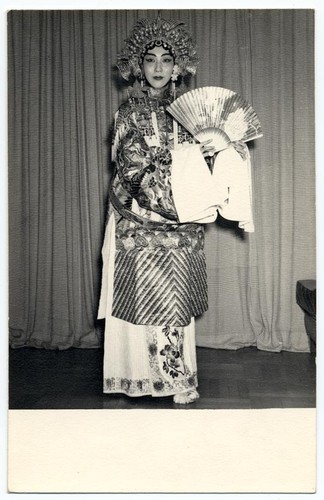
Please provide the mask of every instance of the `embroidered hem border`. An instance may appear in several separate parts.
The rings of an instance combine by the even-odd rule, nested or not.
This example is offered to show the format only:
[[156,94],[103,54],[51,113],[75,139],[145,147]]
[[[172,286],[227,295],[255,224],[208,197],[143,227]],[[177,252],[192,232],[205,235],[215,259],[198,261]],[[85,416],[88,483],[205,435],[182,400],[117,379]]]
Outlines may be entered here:
[[[197,373],[193,373],[190,378],[182,381],[177,381],[176,387],[172,386],[171,384],[161,380],[155,381],[154,382],[147,379],[130,379],[117,377],[113,377],[104,379],[103,393],[122,393],[132,397],[150,395],[154,397],[164,397],[180,393],[198,386]],[[152,387],[153,383],[155,390],[153,394]]]

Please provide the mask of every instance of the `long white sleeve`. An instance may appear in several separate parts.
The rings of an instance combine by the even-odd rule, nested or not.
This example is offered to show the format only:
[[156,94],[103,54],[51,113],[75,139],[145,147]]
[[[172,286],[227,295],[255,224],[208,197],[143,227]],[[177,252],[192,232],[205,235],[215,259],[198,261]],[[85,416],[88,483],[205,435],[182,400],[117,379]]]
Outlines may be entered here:
[[250,233],[254,231],[252,212],[252,202],[250,160],[247,149],[247,157],[244,161],[232,146],[227,149],[218,153],[214,165],[213,174],[211,174],[198,145],[191,145],[172,152],[172,159],[171,182],[173,197],[178,216],[180,222],[192,222],[207,223],[215,221],[218,212],[225,218],[239,221],[239,226]]
[[230,147],[225,150],[219,152],[216,158],[213,171],[213,183],[216,187],[222,185],[226,185],[228,189],[228,198],[218,205],[218,210],[221,215],[228,220],[239,221],[239,227],[248,232],[254,232],[252,208],[252,193],[251,170],[251,163],[248,149],[246,146],[246,159],[243,159],[234,147]]
[[180,222],[190,222],[197,221],[206,223],[215,221],[217,214],[217,210],[216,205],[226,198],[226,189],[218,196],[212,181],[211,174],[198,145],[191,145],[172,152],[172,162],[171,179],[172,193],[178,216]]

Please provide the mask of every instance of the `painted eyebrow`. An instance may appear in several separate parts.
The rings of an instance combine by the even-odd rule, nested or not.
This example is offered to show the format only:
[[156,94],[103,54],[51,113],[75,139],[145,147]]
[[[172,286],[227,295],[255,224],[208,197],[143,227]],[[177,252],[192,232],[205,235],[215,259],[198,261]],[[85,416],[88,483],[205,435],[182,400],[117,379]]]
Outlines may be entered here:
[[[156,54],[155,54],[148,52],[144,55],[148,56],[146,55],[157,57]],[[173,57],[168,53],[164,53],[160,56],[162,57],[164,56],[168,56]]]

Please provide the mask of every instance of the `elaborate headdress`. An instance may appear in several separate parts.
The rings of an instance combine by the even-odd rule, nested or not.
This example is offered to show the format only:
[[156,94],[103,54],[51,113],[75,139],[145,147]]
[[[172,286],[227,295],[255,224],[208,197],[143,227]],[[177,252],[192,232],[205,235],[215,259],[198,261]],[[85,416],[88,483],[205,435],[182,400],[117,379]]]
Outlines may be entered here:
[[195,43],[185,28],[183,22],[165,20],[160,17],[153,20],[145,19],[139,20],[132,30],[130,37],[125,40],[123,48],[117,58],[117,65],[123,78],[128,80],[131,75],[138,77],[141,73],[141,63],[147,49],[156,46],[162,46],[170,51],[174,58],[178,69],[178,74],[183,75],[190,73],[195,75],[198,60]]

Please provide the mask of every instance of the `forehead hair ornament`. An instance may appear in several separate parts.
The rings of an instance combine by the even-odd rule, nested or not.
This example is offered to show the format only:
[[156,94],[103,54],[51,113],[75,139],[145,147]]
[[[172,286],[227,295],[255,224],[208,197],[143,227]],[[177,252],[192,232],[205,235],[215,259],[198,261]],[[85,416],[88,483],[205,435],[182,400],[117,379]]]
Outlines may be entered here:
[[175,64],[178,66],[178,74],[182,75],[191,74],[195,74],[198,61],[196,46],[192,38],[187,31],[183,23],[179,21],[172,21],[163,19],[160,16],[154,20],[144,19],[139,20],[134,27],[129,37],[124,41],[124,45],[120,53],[117,57],[117,66],[122,76],[125,80],[129,80],[130,76],[140,77],[141,71],[141,66],[145,53],[156,46],[161,46],[170,52],[174,59]]

